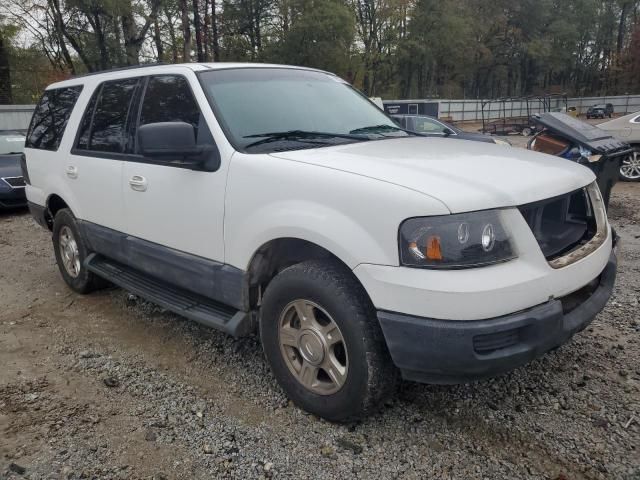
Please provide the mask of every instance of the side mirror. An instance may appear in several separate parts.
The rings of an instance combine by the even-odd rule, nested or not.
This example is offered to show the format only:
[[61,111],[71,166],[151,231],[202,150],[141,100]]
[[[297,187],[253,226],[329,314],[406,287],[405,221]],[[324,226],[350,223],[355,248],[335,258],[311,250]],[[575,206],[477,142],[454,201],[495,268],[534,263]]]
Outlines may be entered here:
[[179,160],[186,165],[207,171],[216,171],[220,166],[220,157],[218,149],[213,145],[197,145],[193,126],[185,122],[160,122],[143,125],[139,127],[137,133],[140,153],[144,156],[168,162]]
[[445,127],[443,131],[444,136],[449,136],[455,134],[455,132],[449,128],[447,127]]

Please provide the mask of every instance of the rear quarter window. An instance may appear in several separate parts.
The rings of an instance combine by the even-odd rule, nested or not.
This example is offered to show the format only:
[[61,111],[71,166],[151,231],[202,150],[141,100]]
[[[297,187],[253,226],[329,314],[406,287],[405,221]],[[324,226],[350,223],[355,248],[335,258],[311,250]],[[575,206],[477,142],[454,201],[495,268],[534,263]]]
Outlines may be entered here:
[[40,100],[33,114],[27,136],[25,147],[30,148],[56,151],[60,144],[69,118],[79,95],[82,90],[82,86],[74,86],[55,89],[46,90]]
[[75,150],[87,150],[96,152],[117,153],[125,153],[127,142],[127,126],[131,107],[134,102],[134,96],[140,82],[138,77],[104,82],[97,88],[88,104],[79,127],[78,139]]

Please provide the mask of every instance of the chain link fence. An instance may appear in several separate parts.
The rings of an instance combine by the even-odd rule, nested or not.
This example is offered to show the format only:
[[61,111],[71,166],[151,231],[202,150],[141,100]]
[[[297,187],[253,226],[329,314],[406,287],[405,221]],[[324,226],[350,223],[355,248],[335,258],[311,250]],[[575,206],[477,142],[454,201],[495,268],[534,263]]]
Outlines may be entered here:
[[[611,103],[613,107],[615,116],[640,111],[640,95],[625,95],[619,96],[584,97],[567,98],[567,108],[575,107],[579,115],[584,115],[590,106]],[[495,119],[505,117],[522,117],[545,111],[544,103],[533,98],[529,100],[527,110],[527,102],[523,100],[492,101],[485,105],[484,119]],[[446,100],[436,100],[439,105],[439,117],[456,122],[477,122],[482,121],[483,115],[482,105],[485,100]],[[565,106],[562,96],[548,99],[547,110],[563,110]]]

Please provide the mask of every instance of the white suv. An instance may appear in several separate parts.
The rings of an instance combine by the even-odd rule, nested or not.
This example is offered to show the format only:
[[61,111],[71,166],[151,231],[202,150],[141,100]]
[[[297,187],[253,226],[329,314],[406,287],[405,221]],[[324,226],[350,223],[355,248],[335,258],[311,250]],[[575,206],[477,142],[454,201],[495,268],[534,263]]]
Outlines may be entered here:
[[37,107],[28,134],[24,172],[31,211],[38,222],[52,230],[55,254],[63,278],[71,288],[83,294],[109,281],[182,315],[240,337],[258,330],[274,376],[292,400],[305,409],[333,421],[349,421],[367,414],[392,392],[399,376],[416,382],[462,383],[508,371],[565,342],[594,318],[610,297],[615,277],[614,237],[592,171],[571,162],[534,152],[481,143],[425,138],[402,129],[365,97],[334,75],[311,69],[282,66],[217,63],[157,66],[118,70],[71,79],[49,86]]

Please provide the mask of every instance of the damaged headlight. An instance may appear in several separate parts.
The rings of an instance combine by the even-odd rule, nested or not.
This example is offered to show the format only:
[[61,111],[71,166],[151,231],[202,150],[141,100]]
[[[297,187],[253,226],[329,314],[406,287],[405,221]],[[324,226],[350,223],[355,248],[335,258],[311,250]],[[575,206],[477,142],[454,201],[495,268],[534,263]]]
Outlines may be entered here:
[[453,269],[478,267],[506,261],[516,257],[508,235],[502,223],[499,212],[494,210],[442,216],[413,218],[404,221],[400,227],[399,236],[400,259],[402,265],[415,267]]

